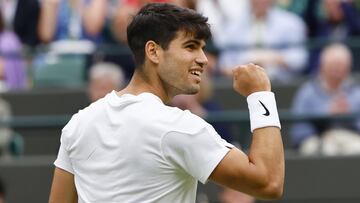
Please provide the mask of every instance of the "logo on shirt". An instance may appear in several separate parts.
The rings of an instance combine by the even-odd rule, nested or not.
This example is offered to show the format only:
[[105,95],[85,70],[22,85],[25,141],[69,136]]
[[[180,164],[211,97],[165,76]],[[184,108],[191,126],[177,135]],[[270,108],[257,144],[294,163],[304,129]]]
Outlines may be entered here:
[[266,112],[263,114],[261,115],[268,116],[270,115],[270,113],[266,106],[259,100],[260,104],[262,105]]

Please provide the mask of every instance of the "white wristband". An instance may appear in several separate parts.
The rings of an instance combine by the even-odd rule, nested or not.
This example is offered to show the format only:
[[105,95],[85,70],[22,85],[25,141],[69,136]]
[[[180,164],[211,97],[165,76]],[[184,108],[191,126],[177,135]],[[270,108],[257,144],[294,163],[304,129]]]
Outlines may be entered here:
[[275,97],[274,93],[269,91],[262,91],[260,92],[256,92],[251,94],[247,97],[247,101],[249,110],[250,118],[250,123],[251,131],[252,133],[255,129],[260,128],[272,126],[281,128],[281,126],[278,114]]

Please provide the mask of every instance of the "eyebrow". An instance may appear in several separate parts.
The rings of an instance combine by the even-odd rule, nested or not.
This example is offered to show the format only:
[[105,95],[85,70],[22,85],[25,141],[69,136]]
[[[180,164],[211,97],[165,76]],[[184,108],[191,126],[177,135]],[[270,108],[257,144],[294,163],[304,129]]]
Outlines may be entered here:
[[[201,41],[199,40],[193,39],[189,39],[191,40],[188,40],[182,44],[185,45],[193,43],[200,46],[201,45],[202,45]],[[204,45],[201,47],[205,47],[205,42]]]

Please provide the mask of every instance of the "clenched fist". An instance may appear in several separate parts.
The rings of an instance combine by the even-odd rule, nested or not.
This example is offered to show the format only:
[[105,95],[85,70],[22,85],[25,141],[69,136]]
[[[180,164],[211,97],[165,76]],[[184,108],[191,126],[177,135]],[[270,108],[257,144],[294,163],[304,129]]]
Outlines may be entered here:
[[257,65],[251,63],[249,64],[243,65],[237,66],[237,67],[233,69],[233,86],[235,90],[236,91],[242,95],[246,97],[255,92],[262,91],[271,91],[271,86],[270,81],[268,77],[263,68]]

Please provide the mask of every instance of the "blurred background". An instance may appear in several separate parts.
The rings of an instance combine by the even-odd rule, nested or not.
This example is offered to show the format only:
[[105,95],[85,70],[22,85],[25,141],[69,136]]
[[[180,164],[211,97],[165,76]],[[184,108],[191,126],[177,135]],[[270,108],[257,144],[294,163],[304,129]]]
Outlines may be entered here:
[[[47,202],[54,168],[53,164],[60,144],[61,130],[73,114],[113,90],[119,90],[127,84],[134,70],[134,64],[126,40],[126,27],[134,14],[147,2],[166,2],[193,9],[208,16],[213,35],[205,49],[209,62],[206,72],[203,76],[201,92],[191,96],[182,95],[175,97],[171,104],[182,109],[187,109],[209,121],[223,138],[246,151],[249,147],[251,138],[246,100],[232,90],[231,68],[238,64],[253,62],[264,67],[272,80],[272,89],[275,93],[282,125],[282,132],[286,156],[286,175],[284,197],[276,202],[287,203],[356,203],[360,202],[360,37],[360,0],[146,0],[0,0],[0,203]],[[246,195],[208,183],[199,185],[197,203],[239,203],[262,202]]]

